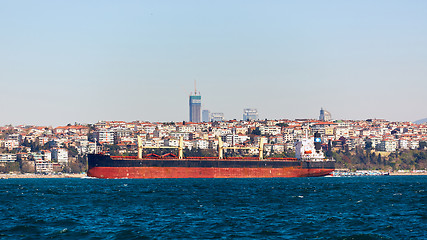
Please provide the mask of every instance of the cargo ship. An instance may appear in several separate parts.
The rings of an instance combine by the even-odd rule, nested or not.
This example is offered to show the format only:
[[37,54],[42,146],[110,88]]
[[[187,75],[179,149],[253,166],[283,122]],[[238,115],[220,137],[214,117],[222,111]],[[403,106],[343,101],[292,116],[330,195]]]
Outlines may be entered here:
[[144,148],[154,148],[142,146],[142,141],[138,137],[138,156],[112,156],[105,154],[88,154],[88,169],[87,176],[91,177],[112,179],[119,178],[146,178],[150,179],[155,178],[273,178],[296,177],[317,177],[329,175],[335,170],[335,161],[330,159],[326,159],[321,149],[321,143],[320,134],[316,133],[314,137],[298,140],[295,145],[296,154],[295,158],[263,158],[263,142],[261,138],[258,149],[259,157],[224,157],[224,150],[229,149],[253,149],[253,147],[225,147],[220,138],[218,138],[218,157],[183,157],[183,140],[181,138],[177,147],[170,147],[178,149],[178,156],[170,153],[163,155],[150,154],[143,156],[142,152]]

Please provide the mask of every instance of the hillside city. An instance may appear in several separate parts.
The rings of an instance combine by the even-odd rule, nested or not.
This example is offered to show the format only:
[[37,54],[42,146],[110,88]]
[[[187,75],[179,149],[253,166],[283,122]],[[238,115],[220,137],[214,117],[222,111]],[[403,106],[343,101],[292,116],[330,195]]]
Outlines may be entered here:
[[[253,149],[237,150],[228,150],[227,155],[238,156],[257,155],[259,150],[256,148],[263,137],[265,156],[278,156],[293,157],[294,143],[299,139],[310,136],[317,132],[322,135],[322,147],[327,157],[334,157],[337,161],[338,167],[352,167],[355,163],[357,168],[379,168],[380,164],[388,166],[389,170],[396,170],[408,168],[425,170],[427,151],[427,125],[408,122],[392,122],[381,119],[356,120],[330,120],[330,113],[322,109],[319,120],[307,119],[285,120],[257,120],[248,115],[244,116],[245,120],[237,120],[202,122],[197,123],[189,122],[100,121],[93,124],[70,124],[53,128],[45,126],[6,126],[0,127],[0,172],[45,173],[72,172],[86,172],[87,154],[94,153],[108,153],[112,155],[137,155],[137,141],[138,135],[142,140],[142,144],[147,147],[177,147],[181,136],[184,140],[184,144],[187,155],[195,154],[206,156],[215,156],[219,137],[224,141],[224,146],[237,146],[254,147]],[[410,165],[391,163],[393,158],[402,158],[402,154],[409,151],[416,151],[412,156],[414,162]],[[148,150],[159,153],[175,151],[174,149]],[[358,155],[362,165],[355,160],[350,160]],[[252,117],[257,118],[256,112]]]

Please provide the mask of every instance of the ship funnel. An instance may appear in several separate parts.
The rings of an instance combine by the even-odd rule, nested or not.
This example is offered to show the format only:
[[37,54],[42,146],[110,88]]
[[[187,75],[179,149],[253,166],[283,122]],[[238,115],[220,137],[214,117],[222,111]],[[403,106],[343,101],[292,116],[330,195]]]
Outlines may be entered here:
[[321,149],[321,137],[320,133],[316,132],[314,134],[314,141],[315,149],[318,153]]

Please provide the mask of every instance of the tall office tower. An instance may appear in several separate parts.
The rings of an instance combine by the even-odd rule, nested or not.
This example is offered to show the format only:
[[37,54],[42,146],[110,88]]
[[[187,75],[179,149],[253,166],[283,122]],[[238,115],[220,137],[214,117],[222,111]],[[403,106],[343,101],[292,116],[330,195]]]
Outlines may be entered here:
[[196,88],[195,87],[194,95],[190,95],[189,100],[189,120],[190,122],[194,122],[196,123],[201,122],[201,99],[200,92],[198,93]]
[[320,113],[319,120],[324,121],[329,121],[333,118],[331,118],[331,113],[327,111],[322,108],[321,107]]
[[249,121],[253,120],[254,121],[258,120],[258,113],[257,109],[246,108],[245,110],[244,108],[243,119],[245,121]]
[[222,113],[212,113],[211,116],[211,122],[220,121],[224,121],[224,114]]
[[202,121],[205,122],[209,122],[210,120],[210,111],[208,110],[203,110],[202,113]]

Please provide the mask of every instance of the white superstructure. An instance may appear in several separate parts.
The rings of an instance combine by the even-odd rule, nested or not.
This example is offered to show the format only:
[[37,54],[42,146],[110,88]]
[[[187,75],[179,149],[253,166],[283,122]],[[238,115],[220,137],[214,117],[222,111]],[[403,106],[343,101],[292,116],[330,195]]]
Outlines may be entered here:
[[295,155],[297,159],[302,160],[318,161],[322,161],[326,160],[324,154],[321,150],[322,149],[316,150],[315,145],[315,140],[319,141],[321,139],[312,137],[310,138],[306,138],[299,140],[295,143]]

